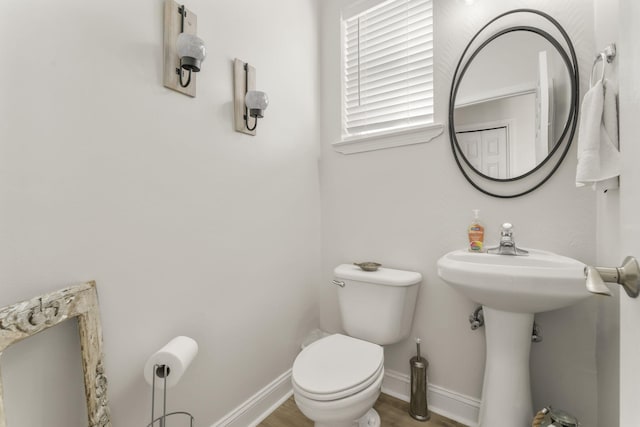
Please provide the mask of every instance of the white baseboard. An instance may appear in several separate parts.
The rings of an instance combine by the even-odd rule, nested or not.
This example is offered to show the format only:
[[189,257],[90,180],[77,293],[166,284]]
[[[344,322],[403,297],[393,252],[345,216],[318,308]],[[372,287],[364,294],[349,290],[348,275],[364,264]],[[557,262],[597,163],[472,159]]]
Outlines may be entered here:
[[291,369],[289,369],[246,401],[226,415],[221,419],[210,426],[212,427],[255,427],[291,396],[293,392],[291,382]]
[[[480,402],[479,400],[444,388],[433,384],[428,384],[427,394],[427,398],[429,410],[453,420],[471,427],[477,427],[477,422],[479,414]],[[407,402],[410,400],[410,380],[409,376],[392,370],[386,370],[382,388],[382,392]]]
[[[291,368],[221,419],[210,426],[212,427],[255,427],[292,395],[291,376]],[[438,414],[471,427],[477,427],[480,404],[480,400],[455,392],[451,391],[437,385],[429,384],[427,394],[429,409]],[[399,399],[408,402],[410,398],[410,376],[391,370],[386,370],[382,388],[382,392]]]

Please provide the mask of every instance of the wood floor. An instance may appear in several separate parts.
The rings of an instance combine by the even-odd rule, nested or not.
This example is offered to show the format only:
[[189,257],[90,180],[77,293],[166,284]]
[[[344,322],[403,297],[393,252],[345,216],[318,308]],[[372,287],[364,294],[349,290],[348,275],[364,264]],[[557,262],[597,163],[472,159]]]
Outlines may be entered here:
[[[374,407],[378,412],[381,418],[381,427],[467,427],[463,425],[431,412],[431,419],[426,422],[420,422],[410,417],[408,413],[408,403],[381,393],[380,397]],[[298,409],[292,396],[265,420],[257,426],[260,427],[313,427],[313,422],[305,417]]]

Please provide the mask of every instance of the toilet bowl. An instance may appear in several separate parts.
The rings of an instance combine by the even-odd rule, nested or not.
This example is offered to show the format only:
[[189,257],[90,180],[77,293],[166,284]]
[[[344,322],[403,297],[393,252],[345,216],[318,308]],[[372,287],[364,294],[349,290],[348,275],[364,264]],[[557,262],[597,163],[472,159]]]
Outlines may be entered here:
[[304,349],[297,357],[293,367],[292,378],[295,402],[303,414],[315,422],[315,427],[380,427],[379,415],[372,408],[380,393],[384,372],[382,346],[339,334],[334,334],[319,340]]
[[380,418],[373,408],[380,393],[384,374],[384,357],[382,345],[396,343],[407,337],[410,331],[419,284],[422,279],[421,273],[385,268],[381,268],[371,273],[349,264],[343,264],[335,268],[333,284],[337,285],[339,303],[344,331],[350,335],[335,334],[324,337],[305,347],[296,358],[292,371],[292,383],[295,402],[303,414],[315,422],[315,427],[380,427]]

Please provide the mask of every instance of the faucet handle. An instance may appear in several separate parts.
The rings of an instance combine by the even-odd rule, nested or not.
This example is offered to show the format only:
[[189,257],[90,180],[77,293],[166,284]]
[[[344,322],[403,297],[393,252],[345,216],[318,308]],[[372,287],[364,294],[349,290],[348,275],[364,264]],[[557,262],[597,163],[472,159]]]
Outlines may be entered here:
[[511,223],[510,223],[507,222],[502,224],[502,228],[501,233],[502,238],[505,239],[503,238],[511,239],[512,233],[512,229],[513,227]]

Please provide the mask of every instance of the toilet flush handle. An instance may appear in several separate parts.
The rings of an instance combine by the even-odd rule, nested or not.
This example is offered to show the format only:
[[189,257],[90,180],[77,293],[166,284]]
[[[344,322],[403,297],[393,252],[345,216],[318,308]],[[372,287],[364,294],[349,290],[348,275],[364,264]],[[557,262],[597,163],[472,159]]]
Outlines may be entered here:
[[342,287],[345,287],[345,283],[344,281],[334,280],[336,279],[332,280],[332,284]]

